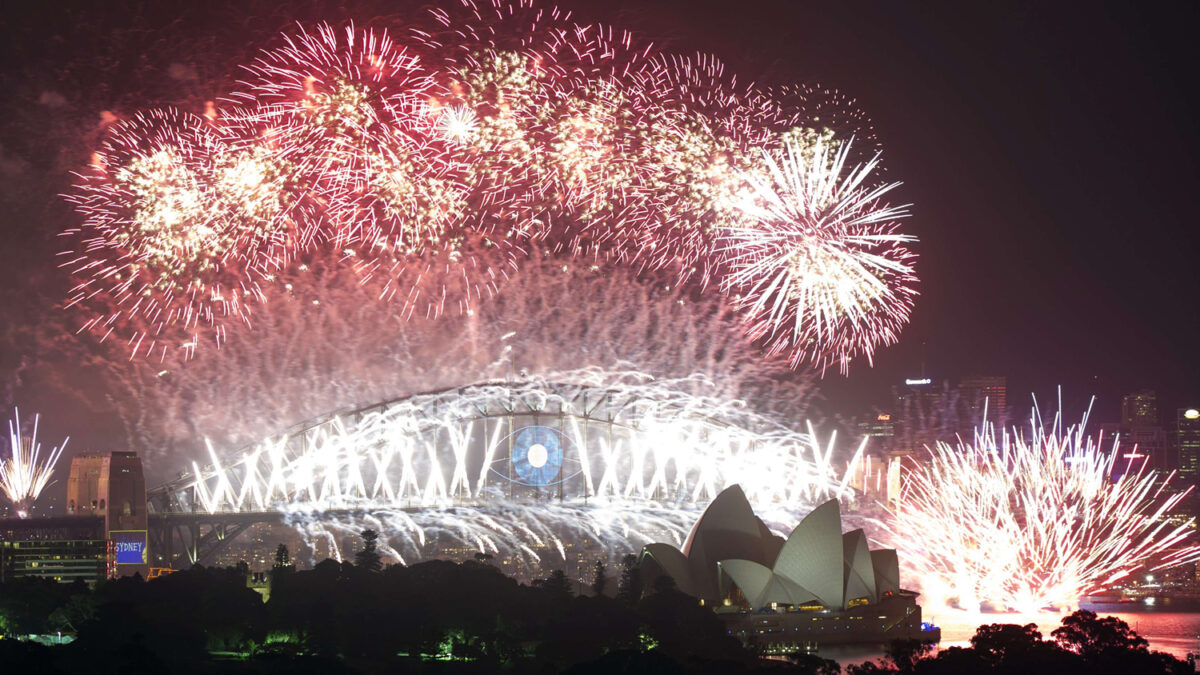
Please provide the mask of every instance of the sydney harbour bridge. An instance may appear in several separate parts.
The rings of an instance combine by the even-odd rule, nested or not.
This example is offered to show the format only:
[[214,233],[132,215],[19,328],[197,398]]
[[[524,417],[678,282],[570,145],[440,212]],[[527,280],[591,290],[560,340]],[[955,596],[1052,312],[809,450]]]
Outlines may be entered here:
[[662,537],[682,538],[698,511],[729,484],[740,483],[754,504],[779,505],[788,521],[830,496],[853,497],[848,479],[863,450],[836,456],[832,442],[820,444],[811,428],[801,431],[753,411],[740,401],[706,395],[712,384],[701,378],[661,381],[631,373],[619,378],[588,377],[585,372],[569,379],[516,382],[496,381],[413,395],[309,420],[231,454],[207,446],[207,456],[167,483],[147,490],[149,550],[158,564],[211,562],[237,537],[258,523],[283,524],[311,532],[328,532],[330,523],[344,525],[344,534],[374,526],[397,558],[416,559],[432,531],[482,552],[519,555],[581,539],[628,550]]

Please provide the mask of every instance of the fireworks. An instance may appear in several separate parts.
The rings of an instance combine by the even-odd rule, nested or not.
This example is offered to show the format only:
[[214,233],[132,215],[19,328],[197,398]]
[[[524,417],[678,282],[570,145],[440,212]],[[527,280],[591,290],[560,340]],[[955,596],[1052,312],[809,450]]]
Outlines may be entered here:
[[991,427],[982,428],[973,443],[937,444],[926,461],[918,463],[907,477],[891,529],[901,559],[914,566],[924,594],[973,611],[984,605],[1025,612],[1071,607],[1083,595],[1118,581],[1140,568],[1156,569],[1200,559],[1200,546],[1186,542],[1193,521],[1175,522],[1168,515],[1190,491],[1167,491],[1167,479],[1140,466],[1125,466],[1114,444],[1111,452],[1104,452],[1100,441],[1084,434],[1084,423],[1063,430],[1060,416],[1046,429],[1035,412],[1028,437],[1005,431],[998,439]]
[[[681,382],[653,379],[639,373],[592,369],[562,373],[524,382],[485,384],[414,396],[310,424],[301,432],[255,444],[234,461],[224,462],[210,446],[210,466],[198,467],[172,489],[195,495],[195,507],[210,512],[285,510],[302,522],[336,512],[368,508],[381,522],[396,524],[399,540],[425,539],[424,528],[454,520],[457,540],[484,552],[527,553],[546,544],[538,530],[569,541],[595,540],[617,551],[654,537],[647,530],[663,527],[680,542],[694,512],[728,485],[738,483],[756,502],[775,505],[775,516],[784,523],[824,498],[851,496],[846,477],[856,464],[863,447],[839,470],[832,443],[819,444],[811,427],[802,434],[748,410],[742,401],[686,393],[687,388],[712,386],[701,377]],[[557,508],[543,509],[546,499],[558,500]]]
[[19,412],[14,412],[14,419],[9,422],[10,457],[0,459],[0,487],[16,508],[18,517],[27,517],[30,508],[48,483],[57,462],[66,446],[68,439],[64,439],[62,445],[55,447],[47,454],[43,456],[41,446],[37,439],[39,417],[35,415],[32,435],[25,437],[21,433]]
[[752,334],[763,339],[771,352],[787,353],[794,364],[806,359],[823,367],[836,362],[844,373],[851,357],[862,352],[869,359],[877,345],[893,343],[910,315],[913,301],[911,253],[904,245],[914,238],[896,232],[895,221],[907,215],[903,207],[893,207],[881,201],[897,184],[871,187],[867,181],[876,161],[853,168],[845,167],[852,143],[833,144],[819,140],[812,147],[788,137],[783,154],[767,157],[770,180],[746,176],[755,193],[740,204],[751,221],[723,231],[720,252],[729,271],[722,281],[755,321]]
[[640,271],[668,271],[698,291],[714,289],[736,299],[750,333],[770,354],[787,354],[794,367],[847,362],[895,340],[912,306],[913,256],[894,223],[904,212],[879,203],[896,185],[871,183],[877,158],[847,169],[851,133],[870,133],[870,126],[848,97],[818,87],[763,90],[739,83],[711,55],[685,58],[664,54],[613,28],[575,23],[567,14],[527,2],[464,2],[458,10],[433,9],[430,22],[399,38],[381,29],[323,25],[291,31],[246,66],[237,86],[203,117],[168,110],[141,113],[110,128],[95,163],[68,197],[84,218],[62,263],[78,279],[69,303],[94,312],[84,329],[128,338],[132,352],[164,356],[177,346],[189,354],[202,342],[223,342],[230,322],[249,323],[269,284],[330,249],[382,302],[395,302],[406,318],[472,314],[533,252],[588,264],[627,264]]
[[[742,335],[737,315],[715,294],[695,298],[672,282],[671,276],[545,260],[527,262],[470,316],[454,320],[399,316],[393,305],[376,301],[375,289],[357,284],[355,272],[334,261],[286,273],[267,288],[266,300],[256,314],[250,340],[236,333],[221,350],[202,351],[186,362],[182,353],[160,362],[103,362],[105,381],[122,388],[109,394],[126,410],[138,410],[127,444],[164,471],[186,457],[205,453],[197,439],[208,438],[219,448],[235,448],[260,440],[265,419],[285,428],[333,410],[353,409],[409,393],[436,391],[475,381],[517,377],[522,371],[539,377],[589,364],[642,371],[670,381],[694,394],[753,401],[757,410],[795,421],[813,417],[814,378],[807,373],[791,373],[779,360],[762,358],[755,345]],[[709,386],[687,386],[696,373],[703,374]]]

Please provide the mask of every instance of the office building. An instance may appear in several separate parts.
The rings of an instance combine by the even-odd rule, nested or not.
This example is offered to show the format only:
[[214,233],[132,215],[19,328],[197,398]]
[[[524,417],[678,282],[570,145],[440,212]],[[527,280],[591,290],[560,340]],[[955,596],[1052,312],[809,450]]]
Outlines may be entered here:
[[1175,445],[1178,455],[1178,467],[1179,475],[1185,480],[1194,484],[1200,479],[1200,411],[1196,408],[1177,409],[1175,436]]
[[1005,376],[994,376],[974,375],[962,378],[958,388],[958,393],[966,407],[969,420],[972,426],[977,425],[985,420],[984,412],[986,411],[986,421],[1001,429],[1008,425],[1007,412],[1007,381]]
[[91,585],[107,577],[113,559],[110,543],[103,539],[87,540],[42,540],[0,541],[0,583],[20,578],[35,577],[63,583],[83,581]]
[[1121,425],[1125,427],[1153,427],[1159,424],[1156,393],[1152,390],[1141,390],[1141,391],[1124,395],[1122,401]]

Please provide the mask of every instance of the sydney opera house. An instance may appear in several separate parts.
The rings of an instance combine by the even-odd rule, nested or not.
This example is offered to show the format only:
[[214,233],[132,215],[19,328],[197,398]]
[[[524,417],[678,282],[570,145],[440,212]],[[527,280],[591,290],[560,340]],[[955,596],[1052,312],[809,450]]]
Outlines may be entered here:
[[887,643],[896,639],[939,640],[939,629],[923,623],[915,592],[900,589],[898,558],[894,550],[870,550],[862,529],[842,533],[839,503],[834,499],[821,504],[800,522],[786,539],[772,533],[754,513],[742,489],[736,484],[719,493],[692,528],[681,551],[667,544],[650,544],[643,549],[640,564],[645,585],[650,588],[661,576],[669,577],[680,591],[693,595],[714,608],[743,642],[768,652],[811,650],[824,646],[865,643]]

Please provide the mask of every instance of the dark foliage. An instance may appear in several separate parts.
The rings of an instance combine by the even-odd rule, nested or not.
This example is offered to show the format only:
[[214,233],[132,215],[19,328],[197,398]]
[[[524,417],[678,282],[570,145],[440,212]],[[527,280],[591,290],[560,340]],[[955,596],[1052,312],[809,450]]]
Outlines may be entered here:
[[[136,577],[106,582],[93,589],[24,580],[0,585],[0,617],[9,632],[75,633],[74,643],[52,647],[0,639],[0,668],[3,672],[172,673],[702,673],[725,674],[769,672],[836,675],[839,664],[812,655],[798,655],[786,661],[760,662],[729,635],[719,617],[669,584],[657,584],[644,598],[636,582],[636,558],[624,567],[622,599],[599,594],[577,595],[562,570],[527,587],[483,561],[434,561],[379,569],[327,560],[310,570],[294,570],[281,549],[268,603],[248,587],[245,566],[222,569],[198,567],[146,582]],[[1145,641],[1121,621],[1077,611],[1046,641],[1034,625],[981,625],[968,648],[954,647],[933,654],[929,646],[912,640],[892,643],[883,661],[848,667],[848,675],[986,673],[1069,675],[1076,673],[1190,673],[1188,664],[1148,649]]]
[[361,534],[363,541],[364,548],[355,554],[355,562],[358,567],[366,571],[377,572],[381,571],[383,566],[381,558],[377,550],[378,532],[369,528],[364,530]]
[[595,564],[594,569],[594,578],[591,588],[595,596],[604,596],[608,581],[606,574],[606,567],[603,561],[598,560]]
[[1018,675],[1130,674],[1174,674],[1194,672],[1192,666],[1169,655],[1148,650],[1146,641],[1115,617],[1098,618],[1094,613],[1081,610],[1063,619],[1063,626],[1053,632],[1054,641],[1045,641],[1035,625],[990,624],[979,627],[972,638],[970,648],[952,647],[931,655],[931,650],[911,641],[898,641],[889,648],[885,661],[851,666],[847,670],[848,675],[910,674],[917,675],[949,675],[963,673],[1000,673]]
[[642,595],[642,581],[637,556],[629,553],[622,561],[622,572],[619,580],[617,597],[626,604],[633,605]]

